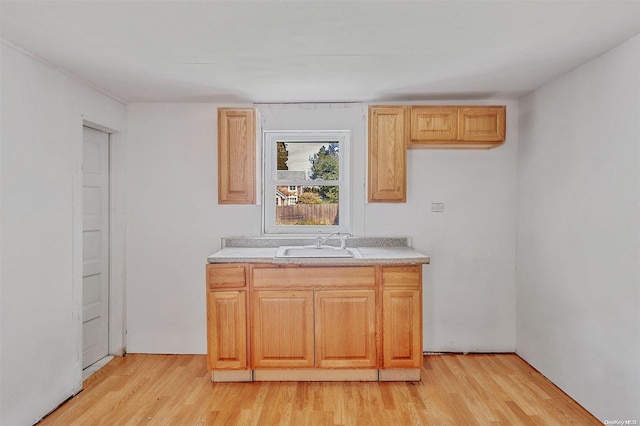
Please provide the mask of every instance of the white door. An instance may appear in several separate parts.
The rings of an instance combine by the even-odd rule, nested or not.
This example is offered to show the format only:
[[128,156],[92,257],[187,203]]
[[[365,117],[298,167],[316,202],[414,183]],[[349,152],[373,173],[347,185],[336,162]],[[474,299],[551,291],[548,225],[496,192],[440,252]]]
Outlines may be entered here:
[[83,277],[83,369],[108,355],[109,295],[109,134],[84,126],[83,131]]

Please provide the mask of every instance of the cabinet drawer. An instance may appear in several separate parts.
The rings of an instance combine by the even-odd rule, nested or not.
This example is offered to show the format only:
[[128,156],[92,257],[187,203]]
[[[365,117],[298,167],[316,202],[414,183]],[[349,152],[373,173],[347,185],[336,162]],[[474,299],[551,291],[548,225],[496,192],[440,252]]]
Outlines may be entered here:
[[328,287],[371,287],[375,286],[375,267],[290,267],[281,268],[261,267],[256,267],[252,269],[253,273],[253,287],[313,287],[317,286]]
[[382,268],[382,283],[385,288],[391,287],[413,289],[419,288],[421,284],[421,265],[412,265],[408,266],[388,267]]
[[207,284],[210,289],[237,287],[246,287],[246,272],[247,264],[207,264]]

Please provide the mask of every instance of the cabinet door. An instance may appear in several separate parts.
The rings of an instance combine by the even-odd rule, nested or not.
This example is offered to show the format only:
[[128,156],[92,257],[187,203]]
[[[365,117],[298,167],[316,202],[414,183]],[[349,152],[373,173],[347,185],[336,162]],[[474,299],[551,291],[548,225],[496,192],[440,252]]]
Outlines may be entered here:
[[256,113],[254,108],[218,108],[218,204],[256,204],[256,199]]
[[313,367],[314,363],[313,308],[313,291],[256,291],[252,293],[252,336],[253,368],[288,367]]
[[315,301],[316,321],[315,325],[316,339],[316,366],[322,368],[376,368],[375,290],[337,290],[335,291],[317,291],[315,295]]
[[369,106],[368,186],[368,202],[406,202],[406,143],[408,127],[408,114],[406,106]]
[[393,290],[383,290],[383,367],[388,368],[417,368],[421,366],[422,354],[421,315],[420,290]]
[[410,136],[411,142],[431,142],[454,141],[458,138],[458,108],[454,106],[412,106],[410,112],[411,131]]
[[459,140],[470,142],[501,142],[505,140],[506,126],[506,110],[505,106],[475,106],[471,107],[460,107],[458,117]]
[[246,307],[246,291],[209,291],[207,296],[208,360],[209,369],[245,369],[247,365],[247,343],[246,332],[247,328]]

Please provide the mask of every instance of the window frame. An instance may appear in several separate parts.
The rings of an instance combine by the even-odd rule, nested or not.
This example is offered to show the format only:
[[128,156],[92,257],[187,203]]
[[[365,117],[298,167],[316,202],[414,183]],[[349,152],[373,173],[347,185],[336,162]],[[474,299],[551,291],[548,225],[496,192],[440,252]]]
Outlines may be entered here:
[[[310,234],[336,232],[349,232],[350,228],[350,130],[299,130],[295,131],[263,130],[263,203],[263,234]],[[338,225],[276,225],[276,186],[295,186],[310,186],[333,185],[339,187],[339,194]],[[277,179],[277,142],[334,142],[339,142],[339,176],[337,180],[309,180]]]

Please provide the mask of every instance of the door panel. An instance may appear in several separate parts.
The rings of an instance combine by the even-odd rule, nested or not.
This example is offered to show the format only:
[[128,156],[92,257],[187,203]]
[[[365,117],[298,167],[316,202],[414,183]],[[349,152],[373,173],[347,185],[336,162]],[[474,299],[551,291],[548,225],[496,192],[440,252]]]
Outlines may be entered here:
[[83,368],[92,364],[108,354],[109,270],[109,137],[107,133],[84,127],[83,132],[83,245]]

